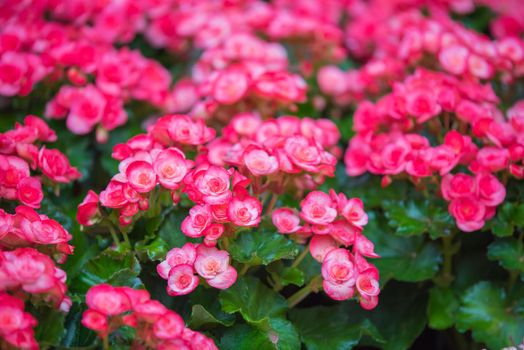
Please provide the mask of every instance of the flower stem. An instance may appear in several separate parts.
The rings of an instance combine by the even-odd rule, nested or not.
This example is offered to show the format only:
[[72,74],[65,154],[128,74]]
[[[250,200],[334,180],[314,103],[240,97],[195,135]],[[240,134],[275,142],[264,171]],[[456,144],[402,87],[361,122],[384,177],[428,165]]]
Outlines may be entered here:
[[322,278],[319,274],[318,276],[314,277],[308,284],[289,297],[287,300],[289,308],[292,308],[298,304],[303,300],[312,292],[317,289],[318,285]]
[[309,252],[309,246],[306,246],[302,252],[297,256],[296,260],[292,263],[291,268],[297,267],[302,262]]
[[107,338],[110,338],[106,335],[107,336],[104,336],[102,340],[103,340],[103,349],[106,350],[110,349],[109,344],[109,339]]
[[454,233],[447,236],[442,237],[442,253],[444,258],[442,271],[440,277],[441,286],[448,287],[454,279],[452,269],[454,251],[453,243]]
[[243,276],[248,271],[251,266],[248,264],[244,264],[242,268],[239,272],[239,276]]
[[[509,277],[507,286],[507,290],[508,294],[511,294],[514,286],[520,274],[520,270],[510,270],[509,273]],[[524,237],[524,231],[523,231],[519,233],[518,242],[522,242],[522,241]],[[518,257],[522,255],[522,245],[520,245]]]
[[110,224],[107,225],[113,240],[115,245],[118,246],[120,243],[120,241],[112,225],[112,224],[108,223]]
[[126,232],[124,231],[122,231],[122,234],[125,242],[128,247],[131,248],[131,244],[128,236]]
[[274,193],[273,193],[269,203],[265,212],[269,214],[273,209],[278,199],[278,194]]

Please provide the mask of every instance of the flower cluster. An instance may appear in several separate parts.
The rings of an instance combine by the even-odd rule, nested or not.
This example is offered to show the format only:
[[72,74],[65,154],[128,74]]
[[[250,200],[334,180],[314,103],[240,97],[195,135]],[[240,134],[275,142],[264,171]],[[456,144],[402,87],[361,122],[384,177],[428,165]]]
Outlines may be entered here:
[[[0,17],[0,36],[2,44],[0,48],[0,96],[28,95],[36,83],[43,80],[50,87],[55,81],[62,85],[57,94],[47,105],[45,115],[50,118],[66,119],[67,126],[73,133],[82,135],[90,132],[96,127],[98,140],[103,143],[107,138],[107,132],[127,122],[127,114],[122,105],[131,100],[144,101],[161,108],[170,92],[171,77],[167,69],[154,60],[145,58],[141,53],[127,49],[115,49],[111,43],[120,39],[132,39],[137,30],[145,24],[144,13],[139,14],[139,19],[131,14],[139,9],[132,3],[113,4],[104,11],[99,7],[97,11],[103,12],[95,21],[97,28],[88,28],[81,25],[90,15],[78,13],[68,13],[71,8],[64,8],[59,4],[43,4],[37,7],[32,1],[22,5],[12,0],[3,5],[3,11],[8,15]],[[122,38],[96,34],[102,30],[108,33],[115,33],[115,15],[126,18],[126,29],[122,28]],[[137,19],[132,25],[129,17]],[[80,7],[87,11],[89,6]],[[79,7],[72,6],[81,11]]]
[[309,249],[313,258],[322,263],[323,288],[327,295],[336,300],[346,300],[352,298],[358,292],[360,304],[367,309],[372,309],[378,304],[379,286],[379,273],[377,268],[366,260],[365,257],[372,258],[380,257],[374,252],[374,244],[362,234],[363,227],[368,223],[368,217],[364,210],[362,201],[357,198],[348,198],[342,193],[337,194],[332,189],[329,194],[318,191],[310,192],[300,204],[301,208],[300,213],[291,208],[284,207],[276,209],[272,212],[272,222],[281,234],[296,234],[302,241],[310,236]]
[[[11,200],[17,200],[23,204],[32,208],[39,208],[43,199],[42,182],[46,182],[54,184],[67,183],[80,178],[81,174],[77,169],[71,166],[66,156],[56,149],[49,149],[44,146],[39,147],[38,142],[51,142],[56,141],[56,134],[45,122],[34,116],[30,115],[25,117],[24,124],[16,124],[15,129],[0,133],[0,198]],[[31,170],[41,172],[42,176],[31,176]]]
[[159,185],[163,189],[171,192],[174,200],[179,197],[177,191],[181,186],[184,179],[194,165],[193,161],[186,159],[185,153],[179,148],[202,145],[215,136],[214,130],[207,127],[200,121],[194,121],[184,115],[169,115],[161,118],[152,126],[147,134],[135,136],[124,144],[116,145],[113,152],[113,157],[120,161],[119,173],[115,175],[104,191],[100,192],[100,198],[93,192],[89,194],[79,208],[78,215],[81,224],[88,226],[96,222],[98,200],[103,207],[118,209],[121,225],[130,224],[134,215],[149,208],[149,201],[150,193]]
[[[65,262],[67,256],[73,253],[73,247],[67,243],[73,238],[61,224],[45,215],[37,213],[33,208],[39,208],[43,198],[42,183],[57,186],[61,183],[68,183],[80,177],[78,170],[71,166],[67,157],[58,150],[48,149],[44,146],[39,147],[39,142],[55,142],[57,137],[44,121],[34,116],[25,116],[23,124],[16,124],[14,129],[0,134],[0,198],[16,201],[17,200],[24,204],[16,207],[14,215],[0,209],[0,346],[3,341],[15,347],[23,349],[39,349],[33,330],[37,323],[36,319],[24,311],[24,300],[29,300],[34,304],[46,303],[63,312],[69,312],[71,301],[67,294],[66,273],[55,265],[55,261],[50,256],[60,263]],[[31,176],[31,170],[38,171],[42,174]]]
[[115,287],[105,284],[100,284],[89,289],[86,296],[86,301],[88,308],[82,315],[82,325],[94,331],[107,342],[109,335],[123,326],[132,327],[136,333],[131,348],[152,349],[168,349],[213,350],[217,349],[212,339],[185,327],[184,320],[175,312],[166,308],[163,304],[150,298],[150,294],[145,290],[138,290],[127,287]]
[[[204,50],[192,69],[191,78],[176,85],[166,103],[166,108],[172,112],[187,112],[205,118],[211,117],[226,122],[232,113],[261,109],[265,115],[272,115],[278,106],[293,108],[294,104],[305,100],[306,84],[303,78],[287,69],[289,61],[283,45],[272,40],[286,43],[295,50],[303,74],[311,74],[314,62],[337,61],[343,56],[342,31],[337,25],[343,5],[337,1],[330,1],[326,13],[324,4],[312,2],[307,5],[298,5],[288,1],[269,3],[260,1],[234,2],[201,2],[176,9],[166,7],[154,13],[151,26],[146,29],[146,35],[154,46],[167,48],[178,51],[187,41]],[[256,36],[260,33],[266,34],[268,42]]]
[[[345,156],[346,167],[348,175],[357,176],[367,171],[384,176],[382,184],[387,185],[393,177],[408,176],[416,185],[442,177],[441,185],[443,197],[450,202],[449,211],[463,231],[473,231],[482,228],[485,222],[495,214],[495,209],[505,198],[505,187],[494,174],[506,171],[522,179],[523,140],[522,135],[522,106],[518,104],[509,111],[507,121],[497,107],[498,99],[490,86],[462,80],[441,73],[419,70],[400,84],[396,84],[393,92],[384,96],[374,104],[366,101],[360,104],[354,118],[354,128],[357,134],[351,141]],[[421,129],[441,137],[439,145],[431,146],[436,140],[419,133]],[[451,175],[452,171],[465,166],[476,176],[472,177],[461,172]]]
[[[40,81],[48,87],[58,82],[61,86],[55,97],[47,104],[46,117],[65,120],[72,133],[83,135],[96,129],[98,142],[106,142],[107,132],[125,123],[128,117],[123,104],[132,101],[144,101],[161,110],[172,113],[189,112],[204,116],[214,115],[219,107],[242,109],[262,104],[291,105],[305,100],[306,83],[300,76],[289,71],[286,51],[281,44],[259,39],[256,35],[262,32],[271,40],[284,41],[296,48],[305,72],[309,74],[313,63],[320,61],[333,61],[342,58],[342,31],[337,24],[342,12],[342,4],[337,1],[330,1],[325,13],[325,5],[316,2],[309,5],[297,5],[285,0],[270,4],[261,0],[232,2],[224,1],[206,1],[184,4],[177,2],[143,2],[125,1],[112,1],[104,5],[93,2],[67,5],[50,2],[38,4],[7,1],[0,17],[0,96],[26,96]],[[156,61],[144,57],[140,52],[113,46],[131,42],[140,33],[153,47],[164,48],[177,53],[186,53],[194,48],[203,50],[190,78],[176,83],[173,87],[170,72]]]
[[[345,72],[335,66],[327,66],[319,70],[317,78],[322,92],[331,97],[340,104],[363,99],[367,96],[375,96],[395,81],[407,74],[412,67],[424,66],[431,69],[440,69],[450,74],[458,76],[484,80],[498,77],[507,83],[522,76],[524,64],[524,41],[514,35],[500,35],[499,39],[493,40],[452,20],[442,7],[446,2],[435,1],[427,3],[429,15],[424,14],[421,10],[421,2],[413,1],[409,5],[380,0],[368,1],[355,1],[348,8],[349,19],[346,29],[346,41],[351,52],[354,56],[368,59],[362,67]],[[474,8],[471,1],[459,1],[460,4],[469,3],[463,10]],[[505,31],[499,28],[498,32]]]
[[41,300],[54,306],[62,311],[67,312],[71,305],[71,300],[66,294],[67,290],[66,281],[66,275],[64,271],[56,267],[54,261],[46,255],[32,248],[18,248],[12,251],[0,251],[0,291],[12,291],[18,295],[27,295],[31,297],[34,302]]
[[236,226],[247,227],[257,226],[261,220],[262,206],[258,199],[250,195],[247,189],[250,181],[232,168],[228,169],[203,163],[191,171],[184,179],[184,191],[193,202],[197,203],[189,212],[189,216],[181,223],[181,230],[186,236],[194,238],[205,236],[205,244],[214,245],[224,232],[226,224],[231,224]]
[[213,247],[209,247],[203,244],[194,244],[189,242],[180,248],[174,248],[168,252],[166,259],[157,266],[157,271],[160,276],[168,281],[167,291],[169,295],[177,296],[191,293],[199,285],[199,279],[195,272],[201,277],[205,279],[210,286],[219,289],[227,289],[236,281],[237,275],[237,271],[230,264],[229,254],[225,251]]
[[15,214],[9,214],[0,208],[0,249],[11,249],[30,246],[35,247],[49,255],[54,255],[56,260],[60,262],[64,262],[67,256],[73,252],[73,247],[67,243],[73,238],[58,222],[42,214],[39,214],[34,210],[26,206],[18,206],[15,211]]
[[244,175],[250,178],[256,186],[255,190],[260,192],[268,188],[277,193],[281,193],[290,188],[295,189],[314,189],[315,185],[323,183],[325,176],[333,177],[337,160],[336,156],[340,153],[337,145],[340,138],[340,132],[332,121],[325,119],[315,120],[308,118],[301,119],[293,116],[282,116],[274,119],[262,120],[256,113],[243,113],[234,116],[228,125],[223,129],[222,136],[210,143],[209,148],[208,158],[211,163],[220,166],[228,165],[236,167]]
[[234,111],[243,111],[250,110],[259,106],[263,108],[267,114],[272,114],[277,107],[305,101],[306,83],[301,77],[286,70],[287,62],[285,51],[279,44],[267,43],[251,35],[245,34],[240,34],[230,37],[221,44],[206,51],[194,66],[192,81],[198,87],[197,92],[204,98],[193,106],[192,113],[202,117],[214,116],[215,119],[226,119]]
[[34,328],[38,321],[30,314],[24,311],[24,304],[21,300],[10,295],[4,292],[0,292],[0,345],[2,344],[2,340],[13,347],[20,349],[29,350],[37,349],[39,348],[36,340],[34,336]]

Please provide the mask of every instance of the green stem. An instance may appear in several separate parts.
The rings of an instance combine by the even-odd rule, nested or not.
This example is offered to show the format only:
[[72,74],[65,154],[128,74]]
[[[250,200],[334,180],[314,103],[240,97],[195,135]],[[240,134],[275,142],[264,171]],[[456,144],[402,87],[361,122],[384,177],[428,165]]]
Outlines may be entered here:
[[280,292],[278,291],[282,290],[283,286],[281,282],[279,277],[277,275],[275,279],[275,277],[273,277],[273,282],[274,282],[273,286],[273,290],[276,292]]
[[289,308],[292,308],[298,304],[308,296],[313,290],[317,288],[317,284],[321,281],[322,277],[320,275],[315,277],[308,283],[308,284],[289,297],[287,300]]
[[222,249],[227,251],[229,247],[229,238],[227,237],[223,236],[221,240],[219,241],[222,243],[221,246]]
[[270,201],[265,212],[269,214],[273,209],[278,199],[278,194],[274,193],[273,193]]
[[109,344],[109,340],[107,335],[103,337],[103,349],[106,350],[110,349]]
[[131,248],[131,244],[127,233],[124,231],[122,231],[122,234],[126,245],[130,248]]
[[120,241],[111,223],[110,223],[107,225],[113,240],[115,245],[118,246],[120,243]]
[[447,236],[442,237],[442,253],[444,258],[443,265],[441,273],[439,277],[439,284],[443,287],[448,287],[454,279],[452,270],[453,266],[453,261],[454,249],[453,244],[454,232]]
[[[516,282],[520,274],[520,270],[510,270],[509,272],[509,276],[507,288],[508,294],[512,294],[511,293]],[[524,231],[521,231],[518,237],[518,241],[521,243],[524,237]],[[521,250],[518,255],[521,256],[522,254]],[[519,246],[522,247],[522,246],[523,245]]]
[[293,263],[292,262],[291,268],[297,267],[302,262],[309,252],[309,246],[306,246],[302,252],[299,255]]
[[248,271],[251,266],[248,264],[244,264],[242,268],[239,272],[239,276],[243,276]]

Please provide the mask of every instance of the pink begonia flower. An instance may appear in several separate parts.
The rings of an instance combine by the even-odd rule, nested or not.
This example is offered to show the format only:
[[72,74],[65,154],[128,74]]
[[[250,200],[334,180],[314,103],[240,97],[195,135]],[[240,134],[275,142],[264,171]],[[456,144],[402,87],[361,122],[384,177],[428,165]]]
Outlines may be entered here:
[[89,189],[88,193],[82,202],[79,204],[76,217],[79,223],[84,226],[91,226],[96,222],[98,213],[99,213],[98,207],[99,201],[99,196],[93,191]]
[[146,193],[151,191],[156,186],[157,182],[157,176],[151,164],[145,161],[138,160],[133,162],[127,167],[126,172],[126,176],[128,180],[131,187],[135,190],[140,193]]
[[328,235],[314,235],[310,241],[309,245],[309,249],[312,257],[319,262],[323,262],[326,255],[333,250],[339,247],[339,245],[333,238]]
[[463,197],[451,201],[449,205],[449,213],[456,219],[458,228],[466,232],[470,232],[478,230],[484,226],[486,213],[486,207],[477,198],[471,197]]
[[127,295],[114,287],[106,284],[101,284],[91,288],[86,295],[86,302],[89,308],[102,314],[108,316],[118,315],[130,309],[131,305],[130,301]]
[[331,223],[335,219],[337,215],[337,211],[335,205],[331,199],[328,194],[318,191],[313,191],[308,194],[305,199],[302,200],[301,204],[301,209],[300,216],[306,221],[312,224],[319,224],[321,225]]
[[228,205],[227,214],[229,220],[234,224],[238,226],[250,227],[251,226],[257,226],[261,220],[262,206],[259,200],[253,197],[247,196],[241,199],[241,198],[235,196],[231,200]]
[[225,251],[218,250],[217,248],[211,247],[199,246],[197,249],[197,255],[194,266],[197,273],[204,278],[213,287],[221,289],[227,289],[236,281],[237,273],[233,267],[229,265],[229,254]]
[[167,290],[168,294],[175,296],[183,295],[191,293],[199,284],[199,280],[197,276],[195,276],[195,272],[192,266],[185,264],[177,265],[171,269],[169,273]]
[[301,226],[300,225],[300,218],[295,211],[289,208],[277,208],[272,213],[272,221],[275,226],[280,233],[293,233],[299,230]]

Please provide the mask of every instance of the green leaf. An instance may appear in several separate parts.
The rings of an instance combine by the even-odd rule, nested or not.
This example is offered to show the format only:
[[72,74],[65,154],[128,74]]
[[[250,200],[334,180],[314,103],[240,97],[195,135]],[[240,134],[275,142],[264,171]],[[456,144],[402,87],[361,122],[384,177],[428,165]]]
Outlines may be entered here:
[[162,238],[158,237],[152,241],[146,244],[144,241],[137,242],[135,245],[135,250],[137,254],[141,260],[155,261],[159,261],[164,258],[167,253],[169,248],[166,242]]
[[50,346],[55,346],[59,344],[61,340],[65,333],[64,325],[65,319],[65,314],[56,310],[52,309],[46,307],[45,309],[41,308],[36,311],[33,315],[38,319],[38,324],[35,330],[35,336],[39,343],[43,345]]
[[430,294],[427,312],[429,324],[430,328],[441,330],[449,328],[454,325],[456,312],[460,304],[458,299],[451,288],[443,288],[434,286],[431,290]]
[[190,327],[198,329],[206,325],[220,325],[229,326],[234,323],[234,319],[230,322],[224,323],[223,321],[219,320],[212,314],[201,305],[192,305],[192,308],[189,323]]
[[524,336],[524,296],[521,289],[515,300],[510,300],[506,295],[504,289],[497,287],[490,282],[484,281],[476,284],[466,291],[462,298],[462,305],[459,309],[457,316],[457,327],[459,331],[464,332],[468,330],[472,331],[473,338],[477,341],[485,343],[489,349],[500,349],[508,346],[520,344]]
[[402,283],[389,283],[380,294],[378,306],[369,315],[370,319],[385,339],[387,342],[377,345],[386,350],[402,350],[407,349],[424,330],[426,323],[427,294],[412,284]]
[[285,319],[279,318],[270,318],[269,325],[270,323],[270,328],[268,332],[269,337],[276,346],[276,349],[281,350],[300,350],[301,345],[297,331],[294,326],[291,322]]
[[292,284],[298,286],[302,286],[304,283],[304,274],[302,271],[295,267],[287,267],[283,269],[282,274],[282,282],[283,286],[286,286]]
[[231,328],[227,329],[220,341],[220,349],[225,350],[251,350],[255,349],[260,350],[275,350],[275,345],[270,340],[267,333],[262,330],[255,328],[245,324],[241,324]]
[[81,324],[82,315],[87,307],[83,298],[77,298],[82,300],[80,301],[73,301],[73,303],[69,313],[68,313],[64,327],[66,333],[61,344],[64,348],[70,349],[82,347],[87,349],[94,348],[93,344],[98,340],[95,332],[88,329]]
[[259,323],[266,320],[270,317],[283,317],[287,309],[287,304],[285,299],[279,294],[268,288],[259,280],[249,275],[238,280],[233,286],[226,290],[221,291],[219,298],[223,311],[229,313],[240,312],[243,317],[247,322],[254,323]]
[[347,350],[358,344],[363,335],[368,335],[380,343],[383,339],[376,327],[367,319],[360,316],[354,317],[353,313],[349,313],[345,304],[337,304],[339,305],[329,307],[323,306],[319,306],[303,309],[294,309],[290,311],[290,319],[297,328],[301,339],[306,346],[308,350]]
[[381,335],[381,339],[375,336],[367,337],[363,337],[360,343],[363,345],[369,345],[387,350],[401,350],[408,349],[415,340],[423,331],[426,325],[427,294],[425,290],[410,283],[390,282],[386,286],[380,293],[378,306],[374,309],[370,311],[364,310],[355,301],[345,302],[346,307],[345,311],[352,322],[362,322],[367,320],[373,324]]
[[128,251],[121,252],[108,248],[94,259],[88,262],[83,270],[79,275],[75,283],[71,283],[71,289],[76,292],[85,293],[91,287],[97,284],[106,283],[117,286],[129,286],[134,287],[142,285],[138,277],[141,267],[139,262],[132,252]]
[[248,350],[255,349],[288,350],[300,350],[301,344],[296,330],[292,323],[287,320],[280,318],[270,318],[268,326],[262,327],[243,325],[237,325],[227,330],[221,340],[221,349],[244,349]]
[[228,250],[233,258],[242,263],[253,265],[266,265],[276,260],[285,259],[290,259],[296,256],[299,250],[297,244],[283,235],[278,233],[258,228],[251,231],[241,232],[235,240],[230,243]]
[[382,280],[384,281],[391,278],[401,281],[414,282],[430,279],[438,272],[442,259],[440,251],[435,243],[426,241],[423,236],[401,237],[397,236],[379,224],[379,217],[370,212],[370,222],[363,232],[375,245],[375,251],[382,257],[373,261],[380,271]]
[[215,289],[209,289],[199,288],[189,295],[192,306],[191,315],[188,323],[190,327],[198,329],[204,326],[232,326],[235,320],[235,316],[231,314],[226,313],[221,310],[220,304],[216,302],[218,295],[218,291]]
[[434,200],[430,202],[426,200],[416,201],[410,200],[408,201],[388,201],[384,202],[385,215],[389,220],[389,225],[396,230],[396,234],[405,236],[418,235],[428,232],[433,239],[450,234],[454,224],[452,219],[444,205],[443,201]]
[[500,237],[511,236],[515,230],[515,228],[524,226],[524,204],[520,204],[508,202],[504,202],[497,210],[497,214],[495,218],[491,221],[491,229],[494,234]]
[[183,210],[176,210],[166,216],[164,221],[162,223],[158,232],[158,236],[164,240],[168,245],[170,247],[181,247],[189,241],[186,236],[182,232],[180,228],[182,222],[186,216],[187,212]]
[[524,249],[522,241],[520,241],[514,238],[503,238],[495,241],[488,246],[488,258],[491,260],[498,260],[500,265],[504,268],[508,270],[517,270],[522,273],[524,272]]

